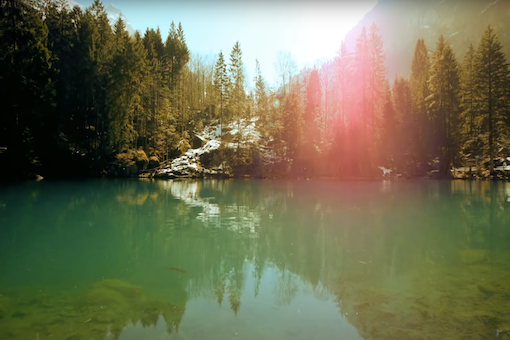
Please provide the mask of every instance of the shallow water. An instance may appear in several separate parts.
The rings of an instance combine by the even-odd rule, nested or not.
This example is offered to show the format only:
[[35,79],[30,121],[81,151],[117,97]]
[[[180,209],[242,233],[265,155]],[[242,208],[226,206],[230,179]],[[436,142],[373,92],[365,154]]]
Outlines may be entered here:
[[0,339],[189,339],[366,339],[470,339],[493,338],[497,329],[501,330],[500,339],[510,338],[510,300],[510,183],[447,181],[382,182],[213,180],[199,181],[148,181],[128,180],[44,181],[0,186]]

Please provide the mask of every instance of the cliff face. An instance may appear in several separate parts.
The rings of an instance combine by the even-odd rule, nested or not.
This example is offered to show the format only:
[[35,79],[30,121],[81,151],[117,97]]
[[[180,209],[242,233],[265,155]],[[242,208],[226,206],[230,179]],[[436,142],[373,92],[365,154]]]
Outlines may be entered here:
[[510,0],[379,0],[378,4],[346,35],[346,42],[349,49],[354,52],[356,40],[363,27],[369,28],[374,21],[378,28],[382,38],[389,80],[396,76],[409,76],[411,62],[417,40],[423,38],[428,49],[434,51],[438,35],[444,35],[453,47],[460,63],[470,43],[476,47],[489,23],[496,31],[507,55],[507,60],[510,54]]

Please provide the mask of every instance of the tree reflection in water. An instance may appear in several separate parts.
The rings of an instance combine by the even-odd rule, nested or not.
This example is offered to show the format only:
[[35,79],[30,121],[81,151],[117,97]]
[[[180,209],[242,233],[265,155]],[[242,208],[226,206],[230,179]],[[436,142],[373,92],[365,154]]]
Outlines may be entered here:
[[[252,329],[246,318],[270,323],[269,310],[290,316],[290,308],[307,295],[322,303],[334,300],[338,309],[364,339],[429,338],[476,338],[510,325],[510,317],[504,309],[508,288],[510,255],[508,248],[510,217],[508,202],[510,187],[507,183],[473,182],[366,182],[352,183],[325,181],[294,182],[264,181],[206,180],[202,181],[111,181],[91,182],[86,185],[43,183],[3,193],[19,211],[0,215],[0,222],[4,227],[1,244],[4,275],[0,276],[0,338],[33,338],[33,334],[102,334],[108,331],[117,338],[143,327],[161,327],[163,321],[169,334],[178,333],[182,320],[188,319],[199,325],[186,332],[190,338],[197,338],[210,325],[197,319],[202,314],[186,307],[193,301],[213,302],[220,312],[227,305],[234,320],[221,312],[216,317],[241,329]],[[119,280],[140,290],[136,301],[116,292],[99,291],[99,305],[84,298],[105,279]],[[38,277],[14,270],[28,265],[38,268]],[[35,298],[38,287],[52,287],[44,298]],[[113,311],[100,311],[109,300]],[[54,325],[65,322],[72,331]],[[20,251],[27,253],[24,259],[14,256]],[[33,228],[35,224],[45,226],[44,231]],[[16,243],[10,243],[16,233]]]

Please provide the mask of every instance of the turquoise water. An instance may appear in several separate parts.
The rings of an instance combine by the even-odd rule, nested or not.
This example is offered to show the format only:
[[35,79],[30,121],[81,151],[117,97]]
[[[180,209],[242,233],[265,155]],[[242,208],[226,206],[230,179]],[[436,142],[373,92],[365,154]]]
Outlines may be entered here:
[[471,339],[494,338],[497,328],[501,339],[510,339],[510,183],[450,181],[374,182],[216,180],[192,181],[91,180],[87,181],[44,181],[0,186],[0,339],[299,339]]

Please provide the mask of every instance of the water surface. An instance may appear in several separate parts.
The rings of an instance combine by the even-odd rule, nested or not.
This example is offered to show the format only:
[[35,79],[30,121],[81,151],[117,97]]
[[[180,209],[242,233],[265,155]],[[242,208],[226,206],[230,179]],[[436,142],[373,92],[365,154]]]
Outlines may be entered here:
[[[203,181],[149,181],[129,180],[43,181],[8,185],[0,188],[0,339],[190,339],[353,339],[476,339],[494,337],[496,330],[510,330],[510,186],[506,183],[447,181],[384,182],[207,180]],[[502,332],[500,338],[510,338],[510,332]]]

